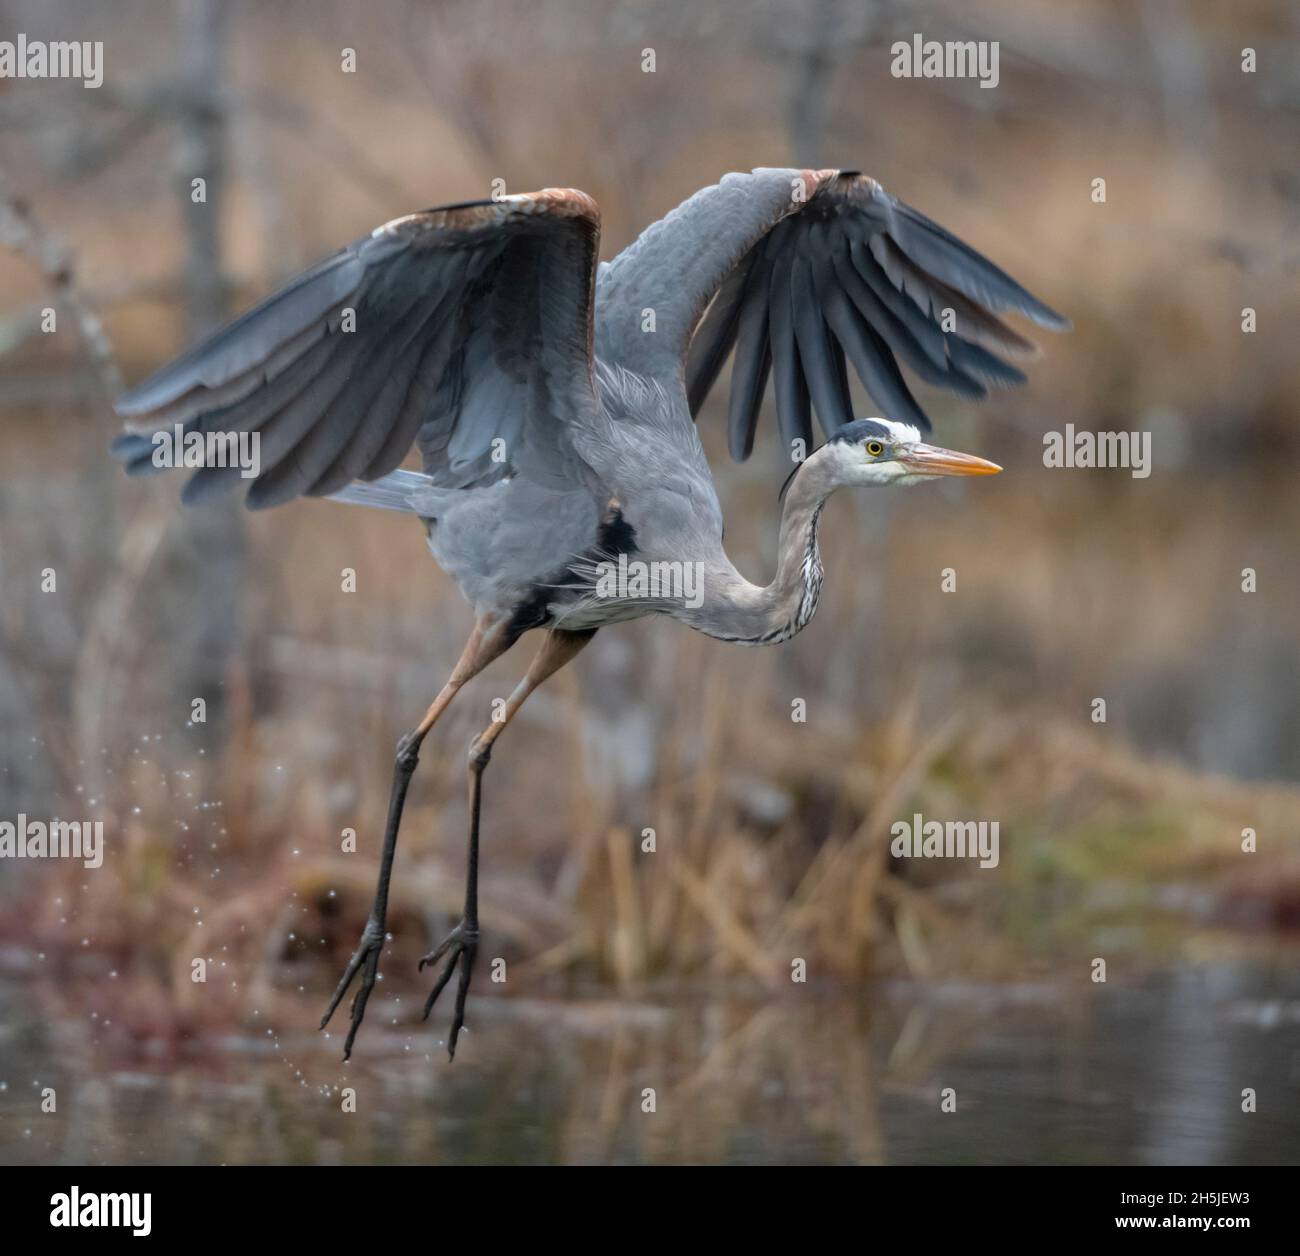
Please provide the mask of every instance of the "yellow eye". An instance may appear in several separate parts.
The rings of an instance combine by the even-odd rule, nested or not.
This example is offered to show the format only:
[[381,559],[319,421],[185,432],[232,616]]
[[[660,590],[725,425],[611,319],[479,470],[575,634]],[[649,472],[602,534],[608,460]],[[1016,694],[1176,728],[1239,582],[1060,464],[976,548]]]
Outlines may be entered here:
[[865,447],[868,454],[873,457],[879,457],[883,452],[883,446],[881,442],[873,440],[866,443]]

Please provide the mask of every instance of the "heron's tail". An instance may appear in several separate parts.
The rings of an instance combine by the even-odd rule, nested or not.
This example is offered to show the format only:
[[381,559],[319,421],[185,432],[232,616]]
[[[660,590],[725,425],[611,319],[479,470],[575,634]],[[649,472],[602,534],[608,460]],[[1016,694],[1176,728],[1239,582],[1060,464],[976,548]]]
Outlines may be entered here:
[[426,496],[433,483],[430,477],[421,473],[405,470],[396,470],[372,482],[356,481],[329,496],[330,500],[408,513],[425,514],[428,505],[415,503],[417,495]]

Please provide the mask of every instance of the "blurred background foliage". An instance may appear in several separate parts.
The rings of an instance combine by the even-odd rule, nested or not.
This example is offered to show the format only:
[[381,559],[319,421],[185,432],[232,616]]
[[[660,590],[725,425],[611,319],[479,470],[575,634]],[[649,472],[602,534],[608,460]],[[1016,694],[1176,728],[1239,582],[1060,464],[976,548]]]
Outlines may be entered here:
[[[606,258],[693,191],[730,170],[780,164],[860,168],[991,256],[1076,323],[1032,368],[1030,385],[973,407],[917,386],[942,442],[1004,463],[997,480],[913,492],[841,495],[828,508],[822,612],[798,639],[775,651],[743,651],[652,621],[602,633],[577,665],[527,705],[487,774],[482,909],[489,951],[510,963],[504,988],[480,978],[472,998],[620,990],[628,1008],[671,987],[775,997],[801,955],[817,987],[858,992],[871,974],[1006,983],[1051,974],[1083,982],[1093,955],[1122,956],[1133,971],[1242,953],[1290,954],[1300,922],[1300,536],[1295,329],[1300,312],[1300,15],[1286,2],[1110,0],[902,4],[890,0],[642,1],[395,0],[256,3],[3,1],[0,36],[105,41],[104,86],[0,79],[0,448],[0,813],[103,818],[108,850],[102,871],[2,867],[7,968],[46,979],[41,1017],[96,1017],[95,1039],[170,1050],[252,1022],[308,1026],[356,938],[372,888],[394,745],[441,683],[469,630],[470,613],[429,558],[416,524],[321,501],[250,517],[236,503],[182,513],[177,480],[127,482],[107,457],[117,376],[135,380],[341,243],[413,208],[550,185],[583,187],[602,204]],[[478,680],[426,744],[403,830],[383,975],[396,1000],[362,1030],[419,1041],[416,959],[456,915],[462,890],[465,745],[523,668],[513,655]],[[771,441],[741,468],[725,460],[719,394],[702,420],[739,567],[765,581],[773,559],[781,456]],[[1000,821],[1000,868],[894,865],[884,844],[890,822],[913,814]],[[913,35],[1001,41],[1000,85],[890,77],[890,43]],[[1043,468],[1041,432],[1065,426],[1153,433],[1154,474]],[[218,965],[206,988],[188,980],[194,954]],[[208,723],[189,724],[192,698],[208,701]],[[1259,854],[1240,853],[1245,827],[1259,831]],[[1242,73],[1242,47],[1258,49],[1258,72]],[[358,593],[340,592],[342,568],[357,570]],[[190,178],[202,174],[208,201],[191,203]]]

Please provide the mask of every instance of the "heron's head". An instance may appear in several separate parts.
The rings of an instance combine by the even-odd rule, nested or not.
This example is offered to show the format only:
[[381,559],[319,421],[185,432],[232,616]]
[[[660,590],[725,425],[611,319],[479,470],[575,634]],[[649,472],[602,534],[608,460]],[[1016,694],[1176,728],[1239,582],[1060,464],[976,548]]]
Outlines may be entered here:
[[1003,468],[982,458],[923,443],[917,427],[883,418],[863,418],[845,425],[817,452],[830,463],[827,469],[836,482],[843,485],[912,484],[942,476],[995,475]]

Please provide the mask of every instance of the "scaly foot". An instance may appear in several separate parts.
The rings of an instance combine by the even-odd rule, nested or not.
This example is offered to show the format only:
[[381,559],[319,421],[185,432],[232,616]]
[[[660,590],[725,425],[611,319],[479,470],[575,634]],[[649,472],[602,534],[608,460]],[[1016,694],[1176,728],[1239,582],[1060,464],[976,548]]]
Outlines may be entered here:
[[350,960],[321,1021],[320,1028],[324,1030],[356,974],[361,971],[361,983],[354,995],[350,1010],[351,1022],[344,1046],[343,1061],[348,1061],[358,1029],[364,1016],[365,1008],[377,978],[377,965],[386,940],[384,925],[372,918],[367,921],[356,950]]
[[457,1041],[464,1022],[464,1010],[479,940],[477,925],[470,925],[463,919],[437,948],[419,961],[419,971],[447,956],[447,961],[425,1003],[424,1018],[428,1018],[437,999],[448,982],[458,963],[461,969],[454,1011],[453,1021],[448,1042],[449,1058],[454,1059]]

